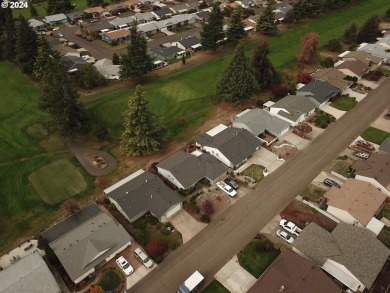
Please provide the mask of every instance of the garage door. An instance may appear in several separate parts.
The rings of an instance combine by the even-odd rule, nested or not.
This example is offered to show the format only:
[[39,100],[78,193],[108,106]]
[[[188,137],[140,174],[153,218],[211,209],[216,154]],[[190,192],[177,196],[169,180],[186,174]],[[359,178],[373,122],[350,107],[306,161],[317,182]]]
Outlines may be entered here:
[[168,218],[172,216],[176,213],[181,209],[182,205],[180,202],[179,204],[178,204],[173,207],[166,213],[166,217]]

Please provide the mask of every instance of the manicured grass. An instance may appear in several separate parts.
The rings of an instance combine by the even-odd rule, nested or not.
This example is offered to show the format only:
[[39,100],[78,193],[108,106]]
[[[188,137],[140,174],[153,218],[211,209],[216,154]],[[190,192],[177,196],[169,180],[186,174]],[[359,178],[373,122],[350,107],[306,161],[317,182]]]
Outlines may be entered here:
[[265,168],[265,167],[260,165],[254,164],[252,164],[242,172],[241,171],[241,175],[250,177],[254,179],[257,182],[261,181],[264,178],[263,171]]
[[345,96],[340,96],[333,102],[329,105],[339,110],[343,111],[347,111],[353,108],[357,103],[357,102]]
[[34,124],[32,124],[32,125],[26,128],[26,131],[33,139],[40,140],[48,136],[48,132],[46,128],[44,128],[42,124],[38,123]]
[[305,198],[308,198],[311,202],[318,203],[319,203],[320,200],[326,192],[327,191],[323,189],[316,186],[312,184],[311,184],[305,188],[301,193],[300,195]]
[[29,176],[29,180],[43,201],[49,204],[57,204],[83,191],[87,186],[87,184],[83,177],[80,173],[69,161],[62,159],[47,165],[35,171]]
[[121,282],[121,278],[119,274],[114,270],[111,270],[103,274],[102,278],[99,282],[99,285],[106,291],[111,291],[115,289],[119,286]]
[[[274,249],[273,245],[268,239],[264,238],[262,239],[254,239],[242,250],[238,256],[239,261],[240,265],[256,278],[259,278],[263,272],[267,269],[280,253],[279,250]],[[268,251],[260,250],[260,246],[264,247],[268,245]]]
[[325,128],[333,121],[335,121],[335,117],[334,117],[330,114],[323,112],[322,114],[318,115],[316,119],[314,121],[315,125],[324,129]]
[[374,143],[378,145],[382,144],[383,141],[388,137],[390,137],[390,133],[373,127],[369,127],[361,136],[366,140],[370,142]]
[[[40,3],[34,4],[39,16],[36,18],[42,18],[46,16],[47,14],[46,9],[47,11],[47,2],[42,2],[44,3]],[[24,16],[26,19],[30,19],[31,17],[30,9],[28,8],[25,8],[21,9],[15,9],[13,12],[14,17],[18,17],[20,15]],[[71,4],[75,4],[75,10],[82,10],[88,7],[87,2],[87,0],[71,0]]]
[[214,280],[201,292],[206,293],[230,293],[230,291],[224,287],[221,283],[216,280]]

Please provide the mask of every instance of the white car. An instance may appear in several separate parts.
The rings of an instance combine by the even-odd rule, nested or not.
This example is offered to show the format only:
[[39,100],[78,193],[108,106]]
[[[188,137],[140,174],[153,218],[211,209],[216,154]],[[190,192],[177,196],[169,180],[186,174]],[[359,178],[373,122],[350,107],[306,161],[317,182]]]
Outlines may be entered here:
[[55,27],[54,26],[53,31],[57,31],[61,28],[58,27]]
[[359,158],[364,159],[368,159],[370,155],[369,153],[361,152],[354,152],[353,155]]
[[85,61],[90,59],[90,56],[88,55],[84,55],[80,57],[84,60],[85,60]]
[[231,197],[234,197],[237,193],[231,186],[222,181],[217,183],[217,186]]
[[140,260],[146,268],[151,268],[154,264],[154,263],[148,256],[148,255],[139,248],[136,248],[134,252],[136,258]]
[[58,36],[62,38],[63,37],[65,36],[61,33],[58,33]]
[[281,238],[282,239],[291,244],[294,242],[294,238],[287,233],[287,232],[280,230],[279,229],[276,233],[277,237]]
[[117,260],[116,258],[116,262],[121,269],[122,269],[124,273],[128,276],[134,272],[134,269],[126,259],[122,256],[120,256]]
[[287,231],[296,236],[299,236],[300,232],[302,231],[297,225],[292,222],[282,219],[280,222],[280,227]]

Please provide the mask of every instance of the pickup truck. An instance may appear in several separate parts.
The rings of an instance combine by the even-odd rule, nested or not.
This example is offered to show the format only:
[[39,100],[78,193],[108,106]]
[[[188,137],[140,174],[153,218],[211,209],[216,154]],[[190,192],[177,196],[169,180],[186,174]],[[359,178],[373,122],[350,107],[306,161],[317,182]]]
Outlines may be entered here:
[[295,224],[292,222],[282,219],[279,225],[286,231],[298,237],[302,230]]
[[217,186],[231,197],[234,197],[237,193],[231,186],[222,181],[221,181],[216,184]]

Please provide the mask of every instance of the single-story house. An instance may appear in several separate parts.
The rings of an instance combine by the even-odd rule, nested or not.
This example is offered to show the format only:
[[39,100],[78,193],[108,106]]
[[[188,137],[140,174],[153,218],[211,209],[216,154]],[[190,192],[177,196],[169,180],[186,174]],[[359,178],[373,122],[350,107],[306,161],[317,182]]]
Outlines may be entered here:
[[181,57],[186,55],[186,51],[179,48],[175,46],[171,46],[171,47],[164,48],[158,47],[150,48],[148,51],[151,56],[158,59],[164,60],[168,60],[177,58],[181,58]]
[[16,293],[27,292],[38,293],[43,292],[58,293],[62,292],[53,275],[45,262],[38,252],[36,251],[19,260],[14,264],[0,271],[0,293]]
[[130,38],[130,34],[129,30],[125,29],[120,29],[118,30],[112,31],[104,33],[101,34],[102,40],[103,40],[109,43],[116,42],[118,43],[123,42],[127,42]]
[[297,90],[296,95],[309,96],[313,97],[320,105],[319,107],[320,107],[325,104],[328,100],[338,95],[339,91],[339,90],[326,81],[314,80],[312,80],[307,84]]
[[67,23],[68,21],[68,20],[65,14],[62,13],[60,14],[45,16],[42,20],[43,22],[47,24],[52,25],[64,23]]
[[267,269],[247,292],[250,293],[341,293],[341,289],[326,273],[321,270],[316,263],[311,260],[301,256],[286,248],[272,263]]
[[70,21],[73,22],[77,21],[82,19],[84,15],[84,11],[80,10],[82,11],[73,11],[65,14]]
[[339,60],[348,61],[353,61],[358,60],[363,62],[367,65],[370,66],[374,65],[375,66],[379,66],[382,64],[383,60],[382,58],[374,56],[364,51],[346,51],[338,55],[339,59]]
[[180,151],[156,165],[159,174],[176,186],[178,189],[189,189],[201,180],[205,178],[212,184],[213,184],[220,180],[223,176],[227,174],[228,168],[214,157],[208,154],[198,151],[196,151],[190,154],[183,151]]
[[351,61],[339,61],[333,65],[335,68],[340,71],[344,74],[350,76],[359,78],[369,71],[369,66],[365,63],[363,61],[357,60]]
[[34,29],[38,29],[44,26],[45,24],[41,21],[34,19],[30,19],[29,21],[28,19],[29,26]]
[[198,5],[198,2],[192,1],[193,2],[179,3],[175,3],[174,5],[170,6],[170,10],[171,9],[176,13],[181,14],[190,12],[188,11],[194,9],[196,10]]
[[[150,22],[141,24],[138,25],[137,30],[145,35],[150,36],[158,32],[160,28],[158,27],[157,22],[153,21],[154,22]],[[165,26],[163,25],[162,25],[163,27]]]
[[196,146],[202,150],[212,155],[227,166],[231,168],[235,169],[244,164],[260,147],[263,143],[260,139],[250,133],[248,130],[240,128],[230,127],[221,124],[207,132],[199,135],[195,138]]
[[132,223],[148,212],[149,212],[162,221],[165,221],[182,209],[182,200],[181,196],[166,185],[164,183],[159,177],[149,172],[138,170],[138,171],[121,180],[112,186],[104,190],[106,196],[124,216],[128,221]]
[[345,74],[333,67],[329,67],[331,68],[323,68],[318,70],[312,74],[313,78],[317,80],[325,81],[332,85],[334,87],[340,92],[341,92],[350,86],[351,82],[344,79],[346,76]]
[[373,44],[363,43],[357,48],[357,51],[364,51],[374,56],[381,58],[387,63],[389,62],[390,58],[390,37],[388,36],[378,40],[377,42]]
[[112,60],[108,59],[103,59],[96,61],[93,65],[101,75],[105,78],[111,80],[115,79],[118,80],[120,79],[120,72],[121,70],[120,65],[113,65],[113,64]]
[[282,22],[284,19],[288,11],[289,11],[294,7],[291,5],[285,5],[287,6],[282,6],[276,7],[273,11],[275,14],[275,21],[280,22]]
[[83,59],[81,57],[69,55],[65,55],[60,58],[61,63],[64,65],[67,70],[68,73],[72,73],[76,72],[80,70],[82,66],[83,66],[88,63]]
[[355,178],[359,180],[365,181],[370,183],[381,191],[388,196],[390,196],[390,155],[386,154],[372,153],[367,160],[359,160],[354,163],[351,168],[355,170]]
[[172,45],[174,45],[184,50],[191,50],[195,51],[200,48],[202,47],[201,42],[199,38],[195,36],[188,36],[190,37],[181,38],[175,42],[172,43]]
[[97,7],[91,7],[84,10],[84,12],[88,14],[93,14],[91,15],[95,18],[98,18],[109,14],[108,10],[100,6],[95,6]]
[[291,126],[295,126],[304,121],[308,117],[314,114],[316,108],[319,108],[320,103],[316,101],[313,97],[309,96],[297,95],[288,95],[267,108],[269,110],[270,114],[288,122]]
[[379,151],[382,153],[384,153],[390,155],[390,137],[389,137],[385,139],[379,147]]
[[383,227],[384,224],[374,218],[382,208],[386,199],[386,195],[381,192],[374,186],[370,183],[355,179],[348,179],[340,188],[332,187],[324,196],[327,200],[327,212],[342,221],[346,223],[360,226],[370,228],[372,225],[382,223],[378,227],[379,230],[372,231],[377,235]]
[[268,111],[261,109],[256,108],[254,109],[248,109],[236,115],[236,117],[234,118],[232,126],[236,128],[242,128],[248,130],[251,134],[260,138],[266,145],[270,145],[279,137],[284,134],[288,132],[290,124],[285,121],[275,116],[272,116]]
[[96,33],[107,32],[105,31],[110,30],[114,29],[114,26],[109,22],[105,20],[100,20],[102,21],[92,22],[94,23],[89,23],[85,25],[85,29],[90,33]]
[[156,19],[160,19],[170,17],[176,12],[174,10],[166,6],[164,7],[159,7],[161,8],[157,10],[153,10],[151,13],[155,16]]
[[139,23],[145,23],[150,22],[156,20],[155,14],[154,14],[151,12],[145,12],[143,13],[137,13],[133,16],[137,21]]
[[207,22],[207,21],[209,17],[210,11],[208,10],[201,10],[203,11],[196,12],[195,15],[199,21]]
[[110,260],[127,247],[131,245],[132,237],[128,234],[124,228],[111,217],[106,214],[94,203],[92,203],[65,219],[44,231],[41,234],[55,254],[59,260],[72,281],[77,284],[94,272],[96,267]]
[[246,9],[254,6],[257,5],[257,1],[255,0],[240,0],[238,1],[234,1],[237,3],[243,8]]
[[254,32],[256,28],[256,25],[258,25],[251,20],[252,19],[247,18],[242,21],[245,25],[244,30],[248,33]]
[[112,4],[105,6],[105,10],[106,10],[111,14],[117,14],[119,12],[124,12],[128,10],[128,8],[126,4],[122,3],[114,3],[116,4]]
[[109,23],[115,27],[117,29],[130,27],[132,23],[136,20],[133,16],[129,16],[125,17],[117,17],[109,21]]

